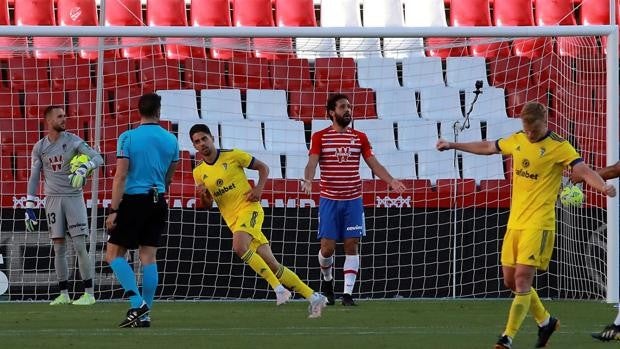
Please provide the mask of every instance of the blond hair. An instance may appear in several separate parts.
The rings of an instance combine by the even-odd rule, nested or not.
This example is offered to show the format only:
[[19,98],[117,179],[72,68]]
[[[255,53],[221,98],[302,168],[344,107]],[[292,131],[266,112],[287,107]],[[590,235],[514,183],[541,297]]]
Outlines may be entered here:
[[536,121],[545,121],[547,117],[547,108],[542,104],[538,102],[527,102],[523,107],[520,114],[521,119],[526,123],[530,124]]

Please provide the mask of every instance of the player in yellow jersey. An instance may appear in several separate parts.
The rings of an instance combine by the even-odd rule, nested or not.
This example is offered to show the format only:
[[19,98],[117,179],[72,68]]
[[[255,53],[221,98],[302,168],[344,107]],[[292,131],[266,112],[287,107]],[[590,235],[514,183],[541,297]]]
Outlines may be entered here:
[[558,319],[550,316],[549,312],[545,309],[532,284],[537,269],[546,270],[552,254],[555,235],[555,206],[564,168],[571,167],[573,172],[596,190],[612,197],[616,195],[615,187],[607,183],[594,171],[586,165],[571,144],[547,128],[547,110],[541,103],[531,102],[523,106],[521,116],[523,130],[515,133],[504,139],[464,143],[449,142],[441,139],[437,142],[437,149],[441,151],[452,149],[483,155],[500,154],[512,156],[513,165],[511,210],[501,252],[501,260],[504,283],[515,295],[509,313],[505,330],[495,345],[495,349],[510,349],[514,338],[527,313],[531,312],[539,327],[536,348],[544,347],[552,334],[559,326]]
[[[202,123],[191,126],[189,135],[195,148],[205,159],[193,171],[193,176],[202,200],[209,208],[215,200],[223,218],[233,234],[233,250],[241,259],[270,284],[276,293],[277,305],[285,303],[291,296],[289,289],[299,293],[311,303],[308,309],[310,318],[320,317],[327,300],[324,296],[312,290],[293,272],[278,262],[273,255],[267,239],[261,230],[264,217],[264,213],[259,201],[270,170],[267,165],[246,152],[236,149],[228,150],[215,148],[213,137],[208,127]],[[251,188],[244,171],[245,167],[259,172],[259,179],[255,186]]]

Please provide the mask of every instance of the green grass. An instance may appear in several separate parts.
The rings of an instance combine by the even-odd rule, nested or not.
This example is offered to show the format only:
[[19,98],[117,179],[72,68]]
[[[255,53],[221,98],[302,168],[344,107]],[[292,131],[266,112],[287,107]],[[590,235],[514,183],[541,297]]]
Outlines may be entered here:
[[[119,329],[115,326],[125,316],[127,303],[99,303],[91,307],[64,306],[52,307],[44,303],[0,303],[0,348],[170,348],[174,349],[201,348],[344,348],[354,349],[375,348],[448,348],[469,349],[492,348],[497,335],[503,330],[510,300],[473,301],[469,300],[421,300],[417,301],[361,301],[357,308],[346,308],[339,305],[328,307],[321,319],[306,319],[307,302],[293,302],[277,308],[273,302],[158,302],[152,314],[153,326],[147,329]],[[590,337],[590,332],[599,330],[614,319],[616,311],[611,305],[599,302],[571,301],[544,301],[545,305],[561,320],[562,327],[551,339],[550,348],[607,348],[616,345],[597,342]],[[514,348],[532,348],[536,337],[536,329],[532,317],[527,317],[514,343]]]

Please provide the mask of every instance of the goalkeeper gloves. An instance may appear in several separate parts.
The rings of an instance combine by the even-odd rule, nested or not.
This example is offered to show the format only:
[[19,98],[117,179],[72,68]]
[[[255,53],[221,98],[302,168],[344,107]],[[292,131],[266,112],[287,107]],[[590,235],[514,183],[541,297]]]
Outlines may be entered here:
[[86,178],[90,169],[93,167],[89,166],[90,162],[82,164],[81,164],[73,173],[69,175],[69,179],[73,188],[82,188],[86,182]]
[[38,224],[36,215],[34,211],[34,201],[28,200],[26,203],[25,219],[25,223],[26,229],[29,232],[34,232],[35,228]]

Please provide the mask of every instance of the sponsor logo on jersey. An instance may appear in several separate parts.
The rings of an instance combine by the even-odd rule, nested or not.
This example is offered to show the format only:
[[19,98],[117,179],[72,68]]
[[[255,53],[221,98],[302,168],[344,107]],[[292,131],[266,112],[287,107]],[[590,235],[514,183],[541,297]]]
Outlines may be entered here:
[[227,186],[223,186],[214,192],[214,197],[218,197],[231,190],[236,189],[236,187],[234,183],[231,184]]
[[338,162],[343,163],[341,162],[346,162],[351,154],[351,150],[350,147],[340,147],[335,149],[335,154],[338,159]]
[[529,179],[537,180],[539,175],[534,173],[530,173],[526,170],[522,169],[519,169],[515,171],[515,175]]
[[61,155],[57,155],[59,156],[53,156],[48,158],[48,162],[50,163],[51,170],[55,172],[59,172],[62,168],[63,160],[63,156]]

